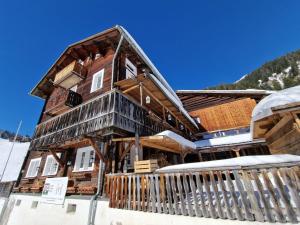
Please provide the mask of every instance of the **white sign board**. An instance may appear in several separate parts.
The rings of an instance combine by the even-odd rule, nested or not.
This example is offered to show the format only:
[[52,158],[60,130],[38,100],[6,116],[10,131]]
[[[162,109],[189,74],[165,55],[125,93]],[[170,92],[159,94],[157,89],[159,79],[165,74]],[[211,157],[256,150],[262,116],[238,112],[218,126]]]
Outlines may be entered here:
[[65,197],[67,189],[68,179],[68,177],[58,177],[56,178],[47,178],[45,182],[42,194],[42,198],[41,202],[45,203],[62,205],[64,202]]

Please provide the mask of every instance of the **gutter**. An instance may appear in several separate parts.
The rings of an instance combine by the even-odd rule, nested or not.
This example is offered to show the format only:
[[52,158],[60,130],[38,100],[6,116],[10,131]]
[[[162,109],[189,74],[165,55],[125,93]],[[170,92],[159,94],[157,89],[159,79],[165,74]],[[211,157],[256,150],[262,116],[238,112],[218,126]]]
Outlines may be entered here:
[[[97,205],[97,201],[96,201],[99,196],[101,192],[101,188],[103,183],[103,179],[102,172],[103,172],[105,167],[105,163],[100,159],[99,165],[98,178],[97,187],[97,191],[95,195],[94,194],[90,200],[90,203],[88,216],[88,220],[87,225],[93,225],[95,224],[95,220]],[[102,141],[101,146],[101,150],[103,154],[104,147],[104,144]]]
[[111,78],[112,76],[111,83],[111,89],[113,89],[114,79],[115,62],[115,60],[118,54],[124,38],[123,32],[122,34],[119,42],[115,53],[112,61],[112,73]]

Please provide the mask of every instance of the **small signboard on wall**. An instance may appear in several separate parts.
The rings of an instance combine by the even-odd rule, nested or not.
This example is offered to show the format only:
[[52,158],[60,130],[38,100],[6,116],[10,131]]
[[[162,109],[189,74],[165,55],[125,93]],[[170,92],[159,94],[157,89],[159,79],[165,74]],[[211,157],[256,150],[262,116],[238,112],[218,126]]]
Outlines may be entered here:
[[68,177],[60,177],[56,178],[48,178],[46,179],[42,193],[42,198],[41,202],[45,203],[61,205],[64,203],[66,192],[67,191]]

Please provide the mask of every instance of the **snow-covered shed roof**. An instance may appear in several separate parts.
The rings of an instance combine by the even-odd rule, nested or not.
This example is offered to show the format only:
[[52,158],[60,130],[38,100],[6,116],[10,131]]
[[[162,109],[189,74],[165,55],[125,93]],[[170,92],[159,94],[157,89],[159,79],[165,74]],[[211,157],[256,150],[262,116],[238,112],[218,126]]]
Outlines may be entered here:
[[164,131],[159,133],[154,136],[165,136],[173,140],[183,146],[186,147],[193,149],[196,149],[196,144],[181,136],[172,131],[168,130],[166,130]]
[[252,134],[250,133],[243,133],[245,134],[240,134],[227,136],[214,138],[209,139],[201,140],[195,142],[197,149],[213,148],[230,146],[235,145],[247,144],[252,143],[263,142],[265,141],[261,139],[257,140],[254,141],[252,138]]
[[257,104],[252,113],[252,121],[254,122],[262,119],[272,115],[273,113],[272,108],[292,103],[300,102],[300,86],[296,86],[294,87],[279,91],[270,95],[266,97]]
[[300,156],[287,154],[280,155],[265,155],[245,156],[234,158],[219,160],[210,161],[193,163],[182,164],[171,166],[164,167],[155,171],[160,173],[169,172],[184,172],[194,170],[194,171],[199,170],[207,170],[232,168],[240,169],[244,167],[248,167],[263,166],[267,167],[284,163],[295,163],[300,164]]
[[7,162],[10,150],[13,143],[8,141],[4,139],[0,139],[0,182],[5,182],[16,181],[19,175],[22,165],[27,153],[29,146],[30,142],[24,143],[15,143],[9,160],[3,176],[1,180],[1,176],[3,172],[6,162]]

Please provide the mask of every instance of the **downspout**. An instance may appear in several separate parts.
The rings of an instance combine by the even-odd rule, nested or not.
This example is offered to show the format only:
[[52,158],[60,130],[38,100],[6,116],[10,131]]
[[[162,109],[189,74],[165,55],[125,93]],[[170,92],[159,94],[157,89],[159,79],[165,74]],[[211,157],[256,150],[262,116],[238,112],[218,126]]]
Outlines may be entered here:
[[[93,195],[90,201],[89,211],[88,216],[88,220],[87,225],[94,225],[96,212],[97,204],[96,200],[100,194],[101,192],[101,188],[103,183],[103,179],[102,172],[104,172],[105,164],[100,158],[99,165],[99,167],[97,185],[97,191],[95,195]],[[101,146],[101,150],[103,154],[104,151],[104,144],[102,141]]]
[[115,62],[115,60],[118,54],[124,38],[124,35],[122,34],[119,42],[115,53],[113,57],[112,64],[112,70],[111,85],[111,90],[113,89],[114,79]]

